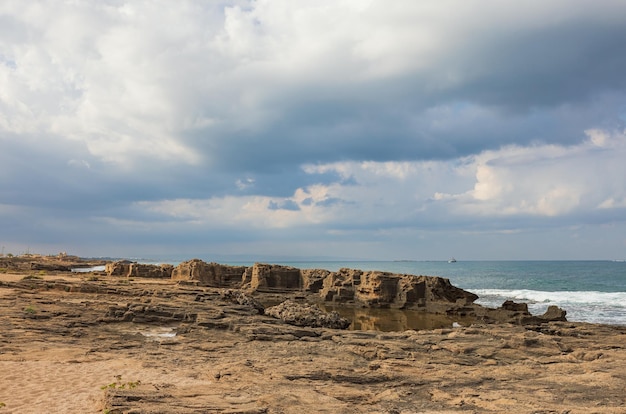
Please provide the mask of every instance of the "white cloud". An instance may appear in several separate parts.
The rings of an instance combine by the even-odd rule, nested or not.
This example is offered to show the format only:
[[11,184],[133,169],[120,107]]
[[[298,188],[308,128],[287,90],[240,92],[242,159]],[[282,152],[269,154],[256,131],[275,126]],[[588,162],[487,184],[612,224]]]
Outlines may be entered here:
[[488,151],[475,156],[476,182],[473,189],[457,196],[459,202],[457,208],[472,214],[485,215],[524,215],[555,216],[579,211],[591,212],[596,206],[601,205],[605,208],[613,204],[603,201],[608,194],[620,198],[624,197],[626,166],[622,161],[626,155],[626,135],[622,132],[614,132],[599,130],[586,131],[589,139],[579,145],[569,146],[546,145],[527,147],[510,146],[496,151]]
[[[297,2],[291,1],[230,2],[225,5],[180,1],[174,7],[168,2],[73,2],[51,5],[45,2],[6,2],[2,8],[15,33],[3,33],[0,39],[4,64],[0,64],[0,128],[17,133],[38,132],[81,141],[95,157],[122,165],[145,154],[147,158],[195,164],[211,159],[211,155],[196,152],[197,143],[186,139],[187,132],[203,131],[201,140],[219,142],[224,132],[263,127],[280,120],[290,101],[308,94],[333,96],[337,88],[354,91],[350,84],[360,88],[378,80],[411,74],[422,91],[430,93],[458,86],[485,69],[463,70],[464,50],[473,51],[495,39],[568,22],[585,17],[609,23],[617,19],[624,6],[618,2],[606,2],[590,11],[582,2],[530,2],[519,8],[507,3],[474,4],[443,1],[435,5],[412,2],[346,1]],[[376,94],[364,100],[378,99]],[[480,8],[489,12],[476,14]]]
[[[437,210],[445,212],[448,220],[457,220],[463,217],[510,216],[539,216],[554,217],[573,213],[592,214],[597,207],[606,208],[621,207],[626,196],[626,135],[622,132],[599,130],[591,130],[587,132],[589,139],[575,146],[541,145],[525,147],[509,146],[465,158],[456,162],[445,161],[411,162],[352,162],[305,166],[304,170],[311,174],[335,171],[343,177],[353,177],[357,184],[330,187],[328,196],[341,198],[348,203],[345,207],[362,213],[369,209],[369,213],[352,220],[375,221],[377,217],[411,217],[411,213]],[[467,180],[470,173],[475,180]]]
[[[572,165],[579,162],[581,148],[589,148],[585,142],[578,148],[537,147],[527,148],[510,147],[483,153],[462,162],[346,162],[302,167],[309,175],[336,171],[340,176],[353,178],[355,183],[323,185],[319,184],[298,188],[291,197],[243,196],[218,197],[205,200],[180,200],[140,203],[140,207],[172,216],[213,224],[228,222],[233,225],[273,228],[297,227],[319,224],[332,228],[338,225],[365,225],[388,221],[420,226],[431,220],[453,222],[473,216],[480,217],[489,215],[504,216],[526,215],[553,216],[565,214],[581,208],[581,199],[590,197],[594,190],[593,184],[605,171],[580,168],[574,177],[571,173]],[[270,204],[280,206],[287,201],[299,206],[297,210],[271,209]],[[583,203],[585,208],[594,208],[592,200]],[[473,182],[468,179],[468,170],[475,173]],[[610,162],[606,168],[615,167]]]
[[613,198],[609,198],[607,199],[602,201],[598,206],[598,208],[603,209],[624,208],[626,208],[626,198],[619,199],[617,200]]

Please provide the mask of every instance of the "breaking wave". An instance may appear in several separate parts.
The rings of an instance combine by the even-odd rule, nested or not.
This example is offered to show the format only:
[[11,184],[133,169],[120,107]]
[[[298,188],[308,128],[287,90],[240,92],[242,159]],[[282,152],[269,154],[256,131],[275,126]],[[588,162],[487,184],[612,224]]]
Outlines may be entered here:
[[626,292],[569,291],[508,290],[502,289],[469,289],[478,296],[477,304],[490,307],[500,307],[504,301],[509,300],[517,302],[527,303],[531,313],[536,315],[544,313],[549,306],[555,305],[567,310],[567,319],[571,321],[611,324],[618,325],[626,325]]

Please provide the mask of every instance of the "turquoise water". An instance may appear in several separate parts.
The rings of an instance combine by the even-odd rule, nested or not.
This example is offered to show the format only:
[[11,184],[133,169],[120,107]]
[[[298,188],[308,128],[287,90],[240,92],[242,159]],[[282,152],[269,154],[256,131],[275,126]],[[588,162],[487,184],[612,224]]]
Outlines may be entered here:
[[[460,261],[453,263],[441,261],[350,261],[294,262],[271,262],[304,269],[309,268],[319,268],[334,271],[344,267],[365,270],[378,270],[396,273],[447,277],[454,285],[477,294],[479,298],[477,303],[491,307],[498,307],[506,300],[528,303],[531,314],[541,314],[551,305],[556,305],[566,310],[568,320],[573,321],[626,325],[626,262],[622,261]],[[225,262],[221,263],[236,265],[252,265],[254,262]],[[162,261],[176,265],[179,261]],[[205,261],[212,261],[204,257]]]

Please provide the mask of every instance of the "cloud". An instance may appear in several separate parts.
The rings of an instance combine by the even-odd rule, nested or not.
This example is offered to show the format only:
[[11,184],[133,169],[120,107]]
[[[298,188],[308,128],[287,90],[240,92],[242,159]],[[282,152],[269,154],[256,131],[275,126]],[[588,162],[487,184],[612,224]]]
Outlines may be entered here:
[[[271,229],[289,240],[291,226],[328,243],[327,237],[351,238],[391,240],[429,229],[520,233],[517,228],[624,221],[623,138],[626,122],[626,5],[620,1],[602,0],[590,8],[585,1],[476,2],[344,1],[230,1],[220,2],[111,1],[51,3],[44,1],[2,3],[0,10],[0,201],[10,212],[0,221],[19,242],[40,237],[53,241],[55,232],[70,241],[80,238],[60,226],[89,227],[110,238],[184,242],[231,236],[239,241],[255,239]],[[16,208],[38,217],[38,227]]]
[[87,161],[83,160],[79,160],[71,159],[66,163],[70,166],[78,168],[84,168],[89,169],[91,168],[90,164]]
[[351,177],[355,181],[345,182],[340,181],[327,185],[318,184],[299,188],[289,197],[227,197],[202,200],[177,200],[144,204],[149,208],[173,217],[209,220],[214,224],[229,219],[234,226],[273,227],[287,225],[297,228],[322,223],[327,229],[353,227],[358,228],[403,226],[407,227],[440,226],[463,230],[466,222],[492,217],[560,217],[575,225],[583,215],[594,215],[599,208],[618,208],[626,193],[624,180],[626,168],[621,161],[626,154],[626,135],[622,132],[590,131],[588,141],[572,146],[541,145],[530,147],[510,146],[454,161],[376,162],[370,161],[307,165],[302,168],[310,175],[335,171],[341,177]]
[[[588,130],[587,134],[589,139],[582,144],[570,147],[554,146],[543,146],[522,148],[510,147],[494,153],[490,152],[478,158],[476,177],[477,181],[472,191],[465,193],[474,201],[481,201],[476,206],[476,213],[488,215],[504,215],[527,214],[543,216],[552,216],[563,215],[578,211],[593,211],[607,194],[622,197],[624,193],[624,182],[620,175],[626,171],[620,160],[626,151],[626,135],[622,132],[609,133],[597,130]],[[473,209],[472,205],[468,203],[465,208]]]
[[[126,167],[156,159],[192,164],[230,165],[237,156],[254,164],[253,155],[301,163],[316,157],[322,161],[338,153],[355,157],[384,159],[466,155],[483,145],[492,148],[502,140],[502,127],[532,128],[527,112],[503,118],[500,111],[546,107],[556,111],[563,105],[577,105],[608,91],[624,90],[624,39],[623,6],[609,1],[591,11],[580,2],[531,3],[522,7],[491,3],[488,14],[476,16],[476,5],[451,5],[446,2],[433,6],[404,3],[394,6],[374,1],[365,5],[347,1],[304,5],[299,2],[274,2],[234,3],[222,7],[183,1],[176,8],[157,3],[65,4],[49,10],[44,2],[21,6],[6,13],[7,24],[18,29],[4,44],[2,79],[5,129],[17,132],[50,132],[76,141],[99,159]],[[477,133],[483,124],[498,129],[496,137],[473,138],[471,144],[463,143],[469,125]],[[558,136],[520,137],[516,139],[566,140]],[[265,143],[273,142],[271,153]]]

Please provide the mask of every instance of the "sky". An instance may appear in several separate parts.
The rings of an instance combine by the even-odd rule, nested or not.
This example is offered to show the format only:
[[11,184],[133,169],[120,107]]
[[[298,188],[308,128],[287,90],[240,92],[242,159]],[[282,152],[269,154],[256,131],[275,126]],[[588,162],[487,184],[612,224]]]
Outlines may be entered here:
[[436,260],[477,260],[626,259],[626,3],[622,0],[435,1],[321,0],[126,1],[122,0],[12,1],[0,1],[0,242],[3,254],[66,252],[83,256],[273,259]]

